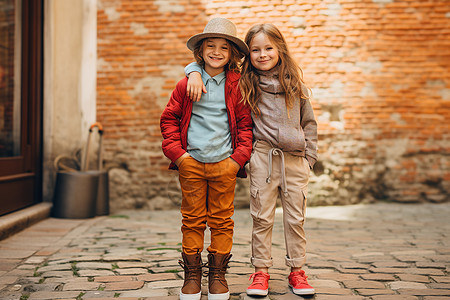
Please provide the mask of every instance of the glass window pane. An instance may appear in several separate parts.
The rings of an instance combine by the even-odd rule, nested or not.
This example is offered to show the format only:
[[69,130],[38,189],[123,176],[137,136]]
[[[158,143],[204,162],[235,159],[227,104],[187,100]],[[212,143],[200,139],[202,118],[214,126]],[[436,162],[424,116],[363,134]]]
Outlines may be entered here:
[[20,89],[21,75],[20,71],[21,67],[21,0],[0,0],[0,157],[8,157],[20,155],[21,125],[21,100]]

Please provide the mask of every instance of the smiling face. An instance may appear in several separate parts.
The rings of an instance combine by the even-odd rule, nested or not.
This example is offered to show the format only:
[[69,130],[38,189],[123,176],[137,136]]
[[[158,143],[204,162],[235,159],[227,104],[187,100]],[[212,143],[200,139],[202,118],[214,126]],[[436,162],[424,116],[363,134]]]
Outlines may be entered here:
[[213,77],[220,73],[224,71],[224,68],[230,59],[230,46],[226,39],[220,38],[209,38],[203,41],[202,57],[205,63],[204,69],[209,75]]
[[250,60],[252,65],[257,69],[263,71],[268,71],[275,67],[278,63],[279,59],[279,54],[278,50],[270,40],[265,33],[260,32],[255,35],[251,41],[249,46],[250,50]]

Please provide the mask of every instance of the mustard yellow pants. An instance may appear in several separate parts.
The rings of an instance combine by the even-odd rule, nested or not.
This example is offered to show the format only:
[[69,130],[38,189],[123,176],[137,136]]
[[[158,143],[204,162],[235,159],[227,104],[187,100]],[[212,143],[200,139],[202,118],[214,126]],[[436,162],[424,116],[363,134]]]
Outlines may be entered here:
[[179,167],[179,177],[182,193],[182,202],[181,206],[182,222],[182,248],[184,253],[190,255],[203,251],[204,241],[204,232],[208,224],[211,234],[211,244],[207,249],[209,253],[225,254],[230,253],[232,246],[232,242],[234,227],[234,222],[231,217],[234,213],[234,199],[237,169],[230,158],[228,158],[216,163],[202,163],[189,156],[182,160]]

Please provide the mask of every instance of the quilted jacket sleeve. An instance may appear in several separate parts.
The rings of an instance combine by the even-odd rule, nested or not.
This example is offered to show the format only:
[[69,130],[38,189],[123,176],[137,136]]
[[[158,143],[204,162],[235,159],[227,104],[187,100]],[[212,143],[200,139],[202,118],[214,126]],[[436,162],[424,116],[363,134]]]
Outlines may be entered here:
[[187,151],[182,147],[181,136],[181,122],[183,111],[183,99],[185,98],[186,84],[185,86],[186,79],[182,79],[177,85],[171,95],[170,99],[163,112],[160,119],[160,126],[163,139],[162,145],[162,149],[166,157],[167,157],[173,162],[185,153]]
[[239,88],[236,88],[235,91],[236,106],[235,107],[236,129],[236,145],[233,153],[230,157],[234,160],[243,168],[248,160],[249,161],[251,155],[253,135],[252,128],[253,123],[252,123],[250,107],[241,101],[242,97]]

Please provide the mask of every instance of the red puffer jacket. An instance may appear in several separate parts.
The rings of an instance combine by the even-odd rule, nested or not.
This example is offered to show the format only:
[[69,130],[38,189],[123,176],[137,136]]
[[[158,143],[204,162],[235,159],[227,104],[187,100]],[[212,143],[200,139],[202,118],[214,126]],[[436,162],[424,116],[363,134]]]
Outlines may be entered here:
[[[189,99],[186,91],[188,78],[186,77],[177,83],[176,87],[172,93],[169,101],[161,116],[160,122],[161,132],[163,137],[162,148],[165,155],[172,161],[168,169],[178,169],[174,162],[187,151],[187,133],[192,111],[193,102]],[[239,87],[239,82],[240,74],[229,71],[226,73],[225,92],[225,99],[232,141],[233,151],[231,158],[237,162],[241,167],[237,175],[239,177],[245,178],[247,175],[244,168],[245,164],[250,158],[252,147],[252,124],[250,108],[241,102],[242,97]]]

